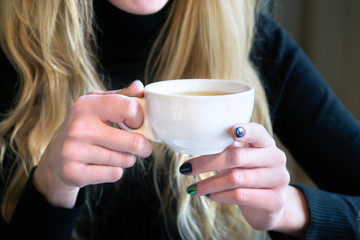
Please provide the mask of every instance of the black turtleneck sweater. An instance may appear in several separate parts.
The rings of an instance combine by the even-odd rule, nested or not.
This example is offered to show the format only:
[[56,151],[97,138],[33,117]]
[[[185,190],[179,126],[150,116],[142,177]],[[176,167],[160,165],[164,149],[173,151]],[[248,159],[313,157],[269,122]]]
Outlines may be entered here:
[[112,89],[119,89],[124,87],[137,79],[143,79],[144,69],[151,46],[164,22],[168,12],[169,4],[158,13],[145,16],[141,15],[134,15],[123,11],[115,7],[106,1],[96,0],[94,6],[96,12],[97,30],[97,38],[98,46],[97,53],[102,65],[105,69],[105,73],[109,79]]
[[[329,88],[325,81],[300,48],[277,23],[263,15],[259,15],[255,40],[251,55],[251,59],[261,75],[269,102],[274,131],[302,167],[322,190],[312,189],[302,185],[295,185],[304,192],[310,211],[310,220],[305,239],[360,239],[356,218],[360,208],[360,131],[360,124],[344,107]],[[179,238],[174,222],[171,218],[166,222],[159,213],[160,204],[156,196],[151,177],[147,174],[140,176],[129,170],[123,177],[120,184],[104,184],[81,189],[75,209],[53,207],[33,186],[31,174],[22,194],[11,223],[7,225],[0,216],[0,239],[69,239],[75,226],[84,239],[162,239]],[[120,89],[136,79],[143,79],[144,68],[151,45],[166,18],[168,6],[159,12],[148,16],[139,16],[126,13],[116,8],[106,1],[95,0],[94,4],[97,23],[96,30],[98,45],[96,52],[101,63],[106,83],[109,88]],[[7,112],[15,103],[18,82],[16,73],[4,54],[0,50],[0,114]],[[5,189],[5,181],[0,177],[0,190],[3,197]],[[91,218],[85,206],[86,197],[92,208]],[[8,153],[4,160],[6,166],[14,157]],[[271,232],[270,237],[282,239],[282,234]]]

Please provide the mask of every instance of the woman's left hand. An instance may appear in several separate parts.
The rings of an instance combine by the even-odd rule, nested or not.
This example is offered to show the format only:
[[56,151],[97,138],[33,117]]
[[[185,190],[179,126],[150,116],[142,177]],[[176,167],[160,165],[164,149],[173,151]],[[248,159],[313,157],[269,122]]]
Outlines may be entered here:
[[241,148],[238,143],[231,144],[224,152],[218,154],[201,156],[190,160],[184,163],[180,168],[180,172],[187,175],[193,175],[213,171],[218,171],[219,173],[213,176],[189,186],[187,190],[192,196],[197,197],[205,195],[214,201],[225,203],[237,204],[240,208],[245,218],[252,227],[259,230],[288,230],[292,232],[299,230],[294,228],[303,228],[306,223],[306,212],[303,213],[304,221],[295,224],[289,230],[289,219],[295,216],[292,214],[298,214],[304,211],[303,206],[294,210],[297,204],[304,204],[303,197],[299,191],[293,187],[289,186],[290,176],[286,168],[286,155],[277,147],[273,138],[271,137],[263,126],[255,123],[247,123],[239,127],[234,127],[231,131],[235,141],[243,143]]

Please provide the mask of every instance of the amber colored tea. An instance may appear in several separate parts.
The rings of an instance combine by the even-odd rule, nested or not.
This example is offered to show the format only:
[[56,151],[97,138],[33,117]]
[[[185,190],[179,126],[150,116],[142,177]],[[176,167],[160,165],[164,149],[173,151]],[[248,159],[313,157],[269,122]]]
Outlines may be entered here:
[[224,95],[233,94],[228,92],[214,91],[185,91],[183,92],[178,92],[177,95],[195,96],[211,96]]

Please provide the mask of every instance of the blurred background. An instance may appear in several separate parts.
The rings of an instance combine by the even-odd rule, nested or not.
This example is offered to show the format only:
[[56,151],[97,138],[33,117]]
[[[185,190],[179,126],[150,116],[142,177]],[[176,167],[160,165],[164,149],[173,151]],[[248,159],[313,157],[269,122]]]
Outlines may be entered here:
[[[311,60],[322,74],[337,96],[343,103],[354,115],[360,121],[360,13],[360,0],[354,0],[263,0],[262,11],[274,17],[289,33],[300,45]],[[292,182],[298,182],[307,184],[316,187],[297,164],[293,160],[291,155],[281,146],[287,154],[288,160],[288,167],[291,174]]]

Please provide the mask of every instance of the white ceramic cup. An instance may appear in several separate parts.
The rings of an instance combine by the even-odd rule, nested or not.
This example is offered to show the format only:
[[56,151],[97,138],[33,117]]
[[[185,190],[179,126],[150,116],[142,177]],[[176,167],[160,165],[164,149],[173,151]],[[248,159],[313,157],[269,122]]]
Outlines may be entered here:
[[[138,129],[130,129],[123,123],[119,124],[122,129],[141,133],[150,140],[157,142],[163,142],[176,152],[197,155],[215,154],[224,151],[228,146],[234,142],[231,136],[230,130],[235,125],[249,121],[252,114],[254,102],[254,88],[250,85],[242,82],[222,80],[206,79],[181,79],[177,80],[168,80],[149,84],[145,86],[144,93],[144,98],[136,98],[143,108],[144,114],[144,124]],[[221,95],[204,96],[188,95],[182,95],[189,92],[222,92],[227,94]]]

